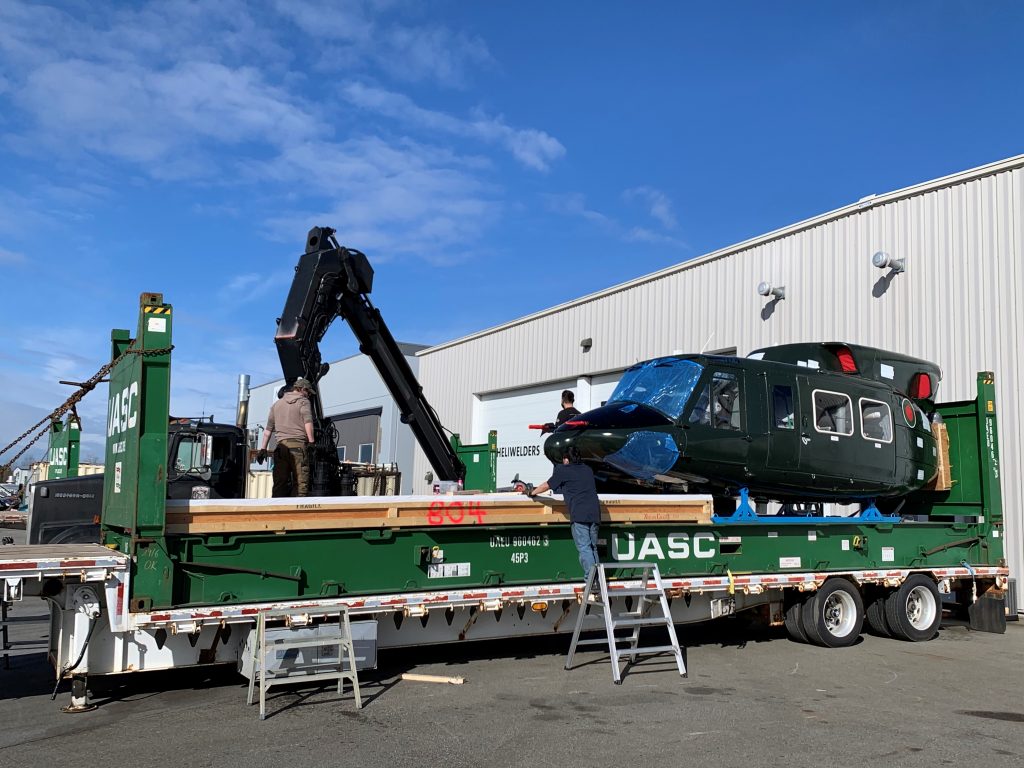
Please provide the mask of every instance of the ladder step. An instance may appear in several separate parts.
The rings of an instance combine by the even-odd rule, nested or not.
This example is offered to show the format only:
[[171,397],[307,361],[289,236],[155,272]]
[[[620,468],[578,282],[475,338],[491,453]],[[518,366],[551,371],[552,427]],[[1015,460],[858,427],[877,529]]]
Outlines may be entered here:
[[[612,636],[616,642],[630,641],[633,633],[626,629],[627,634],[613,634],[620,631],[614,628]],[[602,644],[607,642],[604,636],[597,639],[581,639],[577,640],[577,644]],[[584,632],[591,633],[598,631],[598,627],[589,627],[583,630]]]
[[[634,659],[641,654],[672,653],[680,674],[685,678],[687,671],[666,600],[668,596],[662,585],[660,570],[656,563],[644,562],[598,563],[597,570],[588,574],[582,609],[578,611],[576,623],[565,665],[566,670],[572,669],[574,654],[580,645],[602,646],[608,649],[612,664],[612,675],[615,683],[621,683],[620,658]],[[664,626],[667,632],[670,645],[637,646],[641,626]],[[586,639],[579,638],[589,615],[603,620],[605,637]],[[620,589],[610,588],[608,576],[616,571],[635,574],[632,583],[639,586],[624,586]],[[640,598],[626,610],[612,610],[612,599],[617,597],[626,598]],[[622,584],[629,576],[616,574],[616,580]],[[659,607],[658,615],[652,615],[655,602]]]
[[609,588],[608,592],[609,597],[632,596],[659,596],[663,594],[662,590],[653,587],[651,588],[631,588],[615,589]]
[[[589,645],[600,645],[607,646],[609,641],[605,638],[599,638],[597,639],[580,639],[576,641],[576,646]],[[615,639],[620,642],[628,640],[630,638]]]
[[662,646],[652,646],[638,647],[635,649],[629,649],[619,650],[618,653],[620,656],[638,654],[646,654],[668,652],[675,653],[675,648],[670,645],[666,645]]
[[605,571],[612,570],[639,570],[644,569],[651,570],[655,568],[657,564],[652,562],[636,561],[615,561],[613,562],[603,562],[598,564],[601,569]]
[[617,618],[612,618],[612,626],[616,628],[620,627],[651,626],[664,626],[672,623],[665,617],[649,617],[647,618],[629,618],[625,619]]

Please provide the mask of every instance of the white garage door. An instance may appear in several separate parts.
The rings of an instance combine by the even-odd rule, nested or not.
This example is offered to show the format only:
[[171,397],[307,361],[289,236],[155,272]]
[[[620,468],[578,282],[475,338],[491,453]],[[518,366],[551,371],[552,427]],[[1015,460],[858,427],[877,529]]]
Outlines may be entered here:
[[547,437],[538,430],[530,430],[529,425],[553,422],[561,408],[560,401],[561,391],[571,389],[576,397],[575,405],[582,412],[598,407],[609,398],[621,374],[611,374],[589,379],[571,380],[506,392],[481,396],[474,413],[473,435],[476,442],[484,442],[489,430],[497,430],[498,449],[497,470],[497,483],[499,487],[509,485],[517,474],[522,480],[538,484],[551,477],[552,463],[543,455],[543,444]]

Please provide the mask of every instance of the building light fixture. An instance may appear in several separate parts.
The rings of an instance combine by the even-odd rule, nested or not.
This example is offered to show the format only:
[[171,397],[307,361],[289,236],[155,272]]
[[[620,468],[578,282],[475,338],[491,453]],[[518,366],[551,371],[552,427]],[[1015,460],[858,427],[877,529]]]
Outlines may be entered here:
[[774,301],[781,300],[786,298],[785,286],[774,286],[770,281],[761,281],[757,287],[757,293],[764,297],[772,297]]
[[883,251],[877,251],[871,258],[872,265],[879,269],[890,269],[893,273],[898,274],[905,271],[905,258],[895,259],[887,253]]

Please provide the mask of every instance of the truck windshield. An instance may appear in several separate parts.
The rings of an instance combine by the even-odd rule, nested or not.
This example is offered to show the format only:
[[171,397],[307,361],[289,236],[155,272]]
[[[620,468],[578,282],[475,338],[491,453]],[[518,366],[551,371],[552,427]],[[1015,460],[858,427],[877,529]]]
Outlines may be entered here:
[[609,399],[609,403],[618,402],[638,403],[655,409],[674,420],[679,418],[703,370],[703,366],[692,361],[669,358],[662,358],[645,362],[627,370]]

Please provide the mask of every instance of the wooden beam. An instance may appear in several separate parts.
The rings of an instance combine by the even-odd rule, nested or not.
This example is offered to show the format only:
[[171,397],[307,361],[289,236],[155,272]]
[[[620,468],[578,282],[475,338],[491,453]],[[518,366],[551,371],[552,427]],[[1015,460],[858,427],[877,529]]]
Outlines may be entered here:
[[466,681],[462,676],[440,676],[415,673],[402,673],[401,680],[421,682],[438,683],[456,685],[462,685]]
[[[570,522],[563,502],[550,497],[533,500],[520,495],[479,494],[468,496],[372,497],[342,497],[299,499],[169,501],[167,508],[167,532],[174,534],[200,534],[252,532],[487,525],[530,525],[565,524]],[[667,496],[611,496],[601,500],[602,523],[672,522],[695,524],[711,524],[712,500],[707,496]]]

